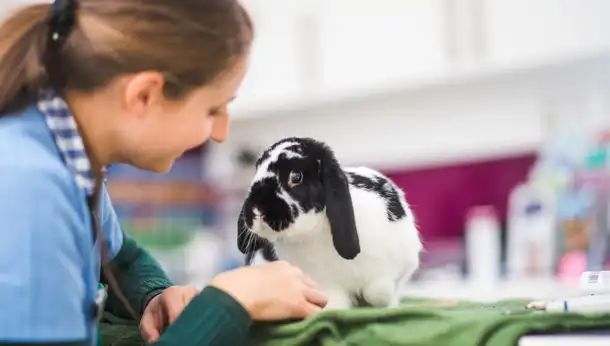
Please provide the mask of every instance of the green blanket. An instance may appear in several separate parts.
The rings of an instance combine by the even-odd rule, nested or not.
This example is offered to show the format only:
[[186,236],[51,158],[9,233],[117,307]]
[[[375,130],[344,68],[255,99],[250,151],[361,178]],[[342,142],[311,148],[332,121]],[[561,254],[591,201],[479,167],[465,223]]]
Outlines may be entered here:
[[[396,309],[379,309],[365,308],[346,311],[331,311],[322,313],[312,318],[300,322],[254,325],[252,332],[252,346],[286,346],[319,345],[339,346],[350,345],[457,346],[514,346],[520,337],[528,333],[575,331],[600,328],[610,330],[610,315],[598,315],[584,316],[573,314],[550,314],[539,312],[505,314],[508,309],[521,309],[527,301],[520,300],[503,301],[493,304],[484,304],[461,301],[429,300],[422,299],[406,299],[403,307]],[[137,327],[117,324],[105,324],[102,329],[104,346],[137,346],[146,345],[141,341]]]

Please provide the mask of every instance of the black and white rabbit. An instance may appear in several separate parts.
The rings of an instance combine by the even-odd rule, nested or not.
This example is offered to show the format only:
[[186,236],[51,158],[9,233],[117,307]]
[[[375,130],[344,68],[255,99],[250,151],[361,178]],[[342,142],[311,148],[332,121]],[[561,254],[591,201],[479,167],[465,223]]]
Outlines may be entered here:
[[246,264],[250,266],[256,252],[260,250],[265,261],[281,259],[297,266],[322,286],[329,297],[328,309],[341,309],[353,307],[364,301],[366,305],[380,307],[393,305],[399,285],[410,278],[419,265],[422,244],[413,215],[401,190],[381,173],[366,167],[341,168],[333,152],[325,143],[309,138],[290,137],[276,142],[259,157],[256,163],[256,172],[238,219],[238,248],[246,257]]

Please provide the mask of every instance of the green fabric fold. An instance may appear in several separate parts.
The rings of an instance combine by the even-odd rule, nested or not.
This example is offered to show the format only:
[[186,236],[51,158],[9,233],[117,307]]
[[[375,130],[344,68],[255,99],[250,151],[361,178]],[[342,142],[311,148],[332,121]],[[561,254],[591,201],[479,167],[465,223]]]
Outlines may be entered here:
[[[302,321],[277,323],[257,323],[251,329],[250,346],[286,346],[319,345],[329,346],[360,345],[447,346],[514,346],[523,335],[542,332],[556,333],[597,329],[610,330],[610,315],[549,314],[542,312],[526,312],[515,314],[504,314],[508,310],[520,310],[529,300],[509,300],[486,304],[463,301],[417,299],[404,299],[402,307],[395,309],[381,309],[365,308],[346,311],[330,311],[321,313],[316,316]],[[106,339],[105,346],[138,346],[143,345],[137,336],[130,339],[123,338],[119,343],[112,343],[110,339]],[[115,333],[130,333],[128,326],[120,331],[115,329]]]
[[560,332],[570,330],[582,330],[594,328],[605,328],[610,330],[610,315],[583,316],[574,314],[549,314],[542,312],[525,312],[517,314],[505,314],[506,311],[522,309],[528,300],[510,300],[487,304],[459,301],[415,299],[405,299],[402,307],[395,309],[357,309],[345,312],[331,311],[320,314],[310,319],[293,323],[258,325],[252,332],[251,345],[272,346],[326,345],[330,346],[349,345],[361,345],[448,346],[514,346],[522,335],[535,332]]

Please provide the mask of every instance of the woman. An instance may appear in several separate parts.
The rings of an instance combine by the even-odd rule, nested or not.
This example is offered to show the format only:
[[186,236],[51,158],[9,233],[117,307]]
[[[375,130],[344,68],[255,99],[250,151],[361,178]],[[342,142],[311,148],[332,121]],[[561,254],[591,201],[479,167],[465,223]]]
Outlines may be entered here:
[[126,163],[145,170],[165,173],[182,153],[210,139],[222,143],[228,133],[228,102],[233,99],[244,75],[253,31],[248,15],[236,0],[102,0],[58,1],[52,4],[27,5],[0,25],[0,238],[0,344],[89,345],[97,343],[97,322],[102,309],[106,283],[111,287],[105,308],[118,315],[139,317],[142,337],[156,345],[245,345],[251,321],[303,318],[319,311],[326,303],[326,297],[312,281],[295,268],[282,262],[256,267],[242,268],[217,275],[201,292],[185,287],[173,286],[156,262],[122,231],[102,181],[105,166],[115,163]]

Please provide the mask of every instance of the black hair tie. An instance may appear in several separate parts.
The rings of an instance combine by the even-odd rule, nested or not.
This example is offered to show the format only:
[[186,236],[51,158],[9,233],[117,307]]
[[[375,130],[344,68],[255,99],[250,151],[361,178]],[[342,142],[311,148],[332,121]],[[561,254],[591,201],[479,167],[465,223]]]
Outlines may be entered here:
[[51,41],[56,42],[62,41],[66,39],[75,25],[76,19],[77,0],[55,0],[51,6],[51,16],[49,24],[50,36]]
[[61,48],[73,29],[76,23],[77,0],[55,0],[52,4],[50,10],[50,16],[48,24],[49,34],[44,62],[47,78],[46,84],[51,88],[59,92],[65,87],[66,83],[65,71],[63,71],[63,65],[60,61],[60,56]]

